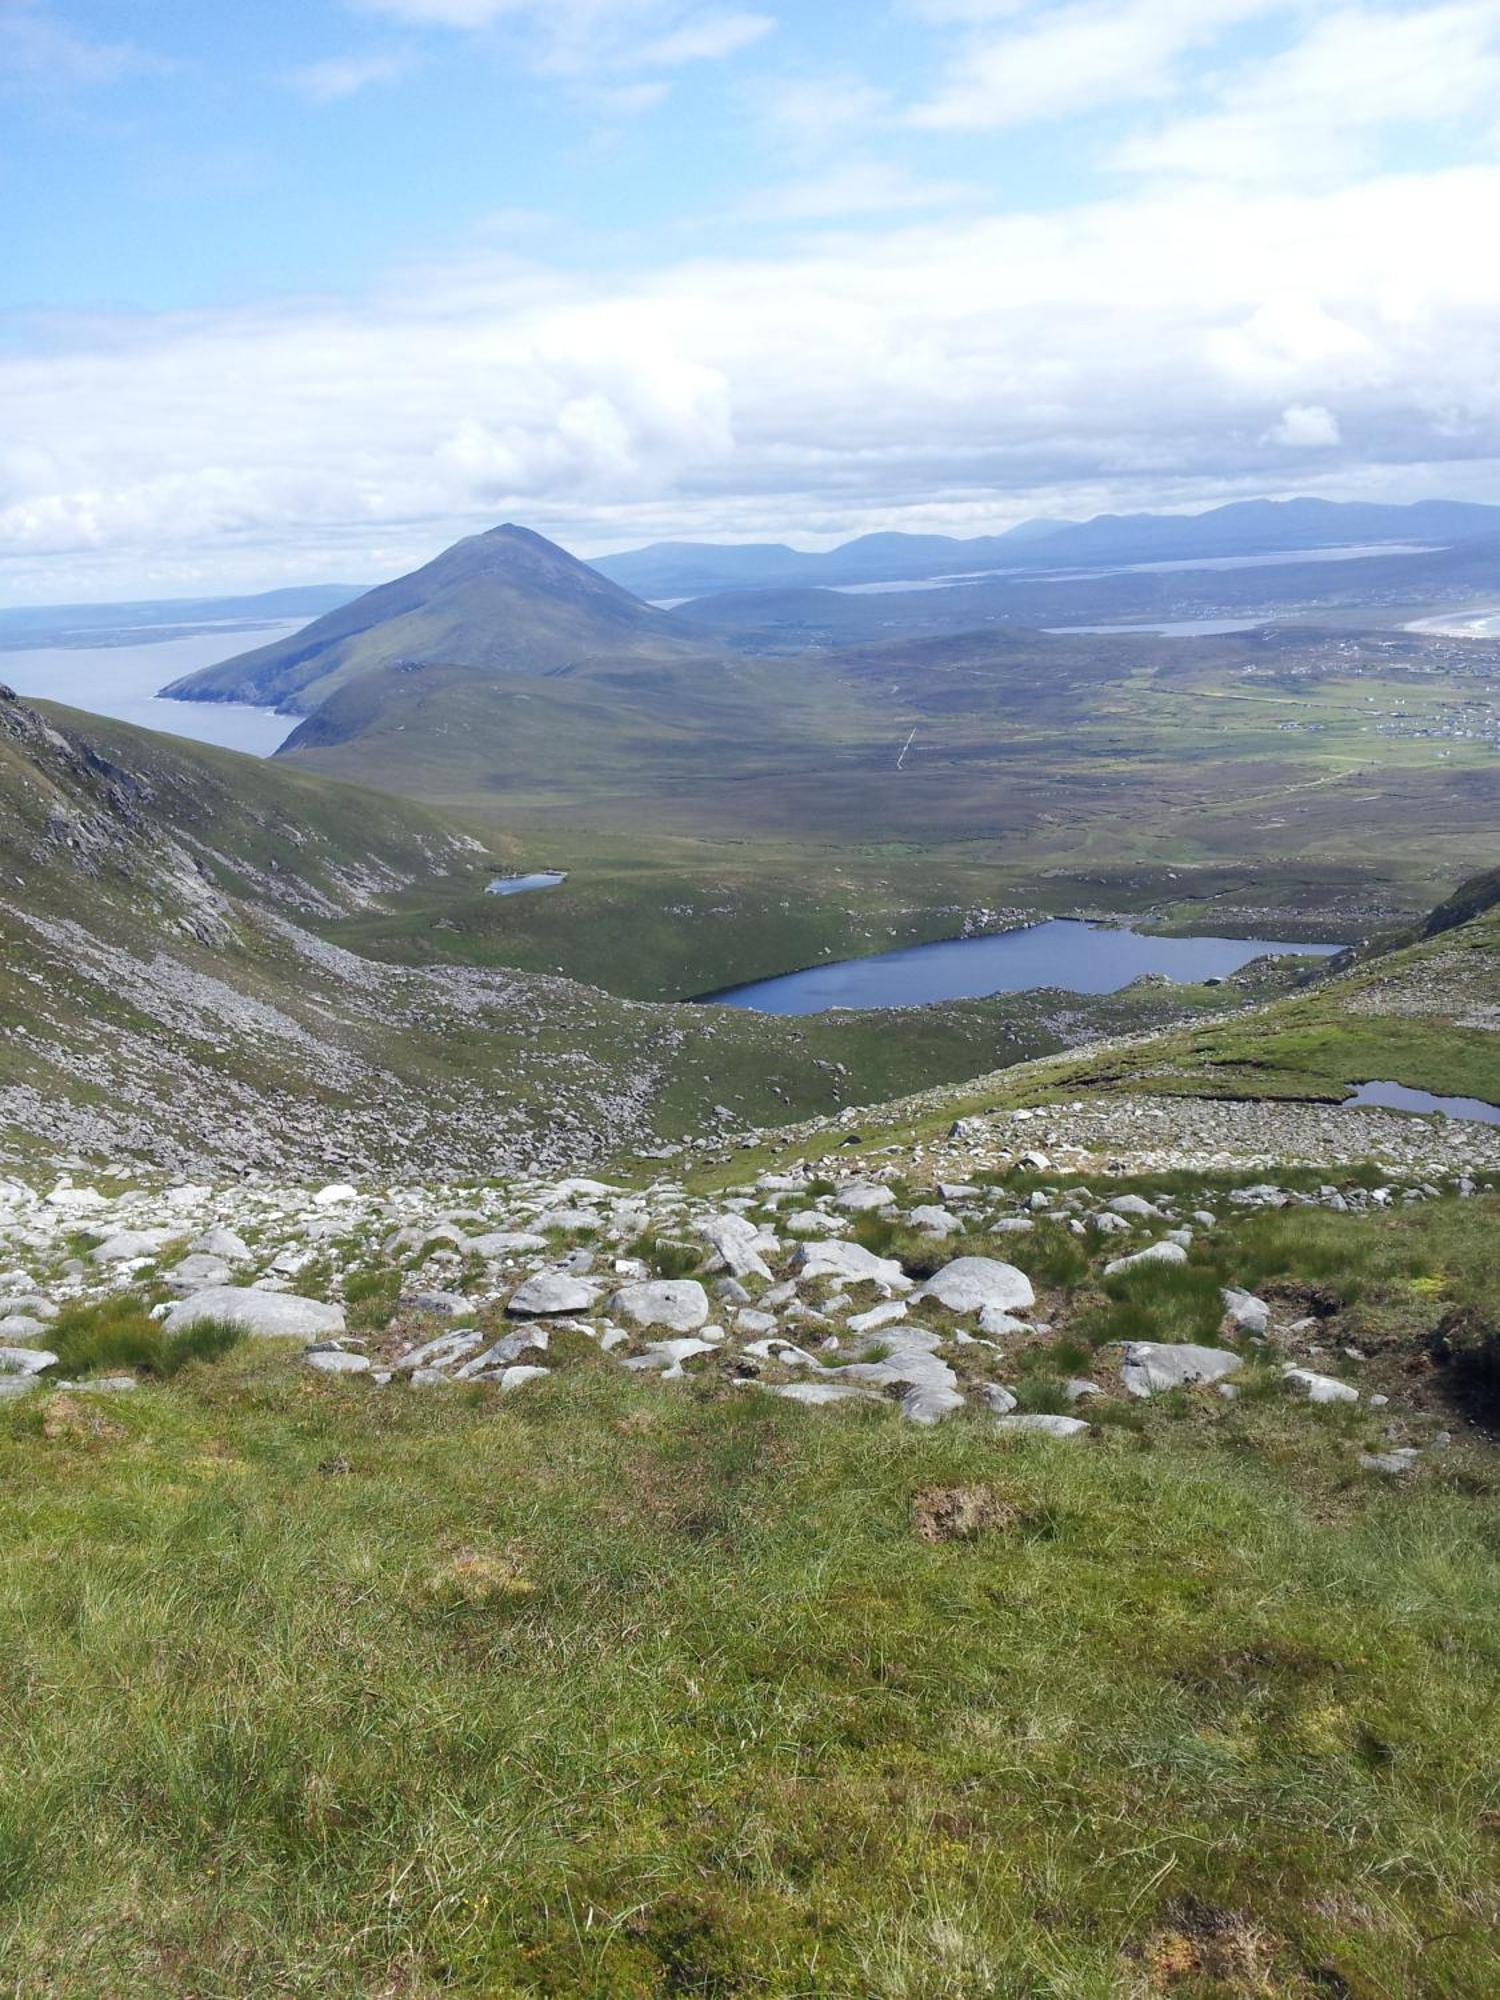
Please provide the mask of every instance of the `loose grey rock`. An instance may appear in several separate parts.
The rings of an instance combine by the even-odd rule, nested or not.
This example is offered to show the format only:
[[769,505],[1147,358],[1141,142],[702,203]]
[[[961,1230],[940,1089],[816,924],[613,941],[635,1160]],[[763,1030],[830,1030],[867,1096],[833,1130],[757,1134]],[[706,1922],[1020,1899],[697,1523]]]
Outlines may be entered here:
[[933,1382],[923,1382],[911,1386],[901,1398],[900,1407],[903,1417],[918,1424],[931,1425],[965,1407],[965,1398],[956,1388]]
[[506,1368],[500,1377],[498,1385],[502,1393],[512,1392],[530,1382],[548,1377],[551,1371],[543,1367],[532,1365],[517,1365]]
[[154,1257],[170,1238],[170,1232],[163,1230],[121,1231],[108,1237],[89,1253],[92,1261],[98,1264],[125,1262]]
[[877,1392],[852,1383],[799,1382],[771,1386],[770,1393],[801,1403],[815,1406],[850,1400],[881,1401]]
[[927,1280],[917,1294],[918,1298],[932,1298],[957,1314],[977,1313],[988,1307],[1007,1313],[1032,1308],[1036,1299],[1030,1280],[1016,1266],[980,1256],[955,1259]]
[[343,1307],[285,1293],[275,1293],[247,1287],[209,1287],[172,1306],[164,1319],[165,1330],[171,1335],[208,1320],[223,1320],[252,1336],[310,1341],[346,1331]]
[[695,1280],[651,1280],[623,1287],[610,1301],[610,1309],[638,1329],[662,1327],[672,1332],[688,1334],[702,1327],[709,1320],[710,1304],[703,1286]]
[[933,1205],[923,1205],[912,1210],[908,1219],[912,1227],[925,1234],[940,1238],[947,1237],[958,1233],[962,1226],[961,1221],[945,1208]]
[[1121,1374],[1124,1388],[1133,1396],[1145,1398],[1199,1382],[1213,1382],[1236,1372],[1243,1364],[1239,1356],[1227,1350],[1184,1343],[1133,1342],[1125,1344]]
[[58,1356],[47,1350],[29,1347],[0,1346],[0,1374],[37,1375],[57,1364]]
[[1289,1365],[1283,1369],[1282,1379],[1288,1390],[1316,1404],[1350,1404],[1359,1402],[1359,1393],[1355,1388],[1336,1379],[1304,1368]]
[[175,1291],[186,1293],[227,1284],[231,1276],[231,1266],[226,1259],[208,1254],[196,1253],[185,1258],[164,1275],[165,1283]]
[[506,1307],[507,1314],[517,1317],[539,1317],[585,1313],[592,1309],[600,1297],[601,1286],[586,1279],[556,1271],[543,1271],[526,1280],[511,1297]]
[[700,1233],[722,1259],[733,1278],[752,1276],[770,1280],[773,1275],[761,1252],[762,1232],[743,1215],[725,1213],[710,1218],[700,1226]]
[[229,1264],[251,1261],[253,1253],[241,1237],[232,1230],[222,1226],[215,1226],[193,1240],[189,1247],[191,1253],[220,1259]]
[[837,1241],[805,1245],[796,1254],[796,1267],[803,1276],[844,1278],[852,1282],[869,1281],[895,1292],[911,1291],[912,1283],[896,1260],[881,1258],[857,1244]]
[[1090,1427],[1086,1420],[1058,1414],[1006,1414],[993,1419],[996,1430],[1008,1433],[1033,1433],[1061,1439],[1075,1438],[1087,1432]]
[[1179,1265],[1187,1262],[1187,1252],[1181,1244],[1170,1241],[1161,1241],[1134,1253],[1110,1261],[1104,1266],[1106,1276],[1113,1275],[1151,1264],[1166,1264]]
[[1254,1335],[1264,1335],[1269,1321],[1269,1308],[1266,1303],[1248,1292],[1232,1287],[1223,1289],[1222,1296],[1227,1316],[1234,1325]]
[[355,1375],[369,1372],[371,1364],[365,1355],[333,1349],[324,1349],[307,1353],[304,1357],[306,1365],[322,1373]]

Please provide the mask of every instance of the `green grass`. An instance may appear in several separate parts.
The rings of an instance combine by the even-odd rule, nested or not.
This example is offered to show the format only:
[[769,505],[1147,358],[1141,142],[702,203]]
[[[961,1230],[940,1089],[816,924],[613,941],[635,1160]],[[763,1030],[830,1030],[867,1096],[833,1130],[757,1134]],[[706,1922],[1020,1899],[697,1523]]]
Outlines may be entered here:
[[[1399,1493],[1353,1477],[1347,1425],[1283,1403],[1222,1408],[1211,1441],[1161,1411],[1091,1447],[1001,1444],[978,1419],[921,1432],[878,1410],[807,1412],[749,1393],[643,1386],[588,1370],[501,1403],[478,1391],[434,1399],[319,1381],[254,1345],[110,1410],[110,1434],[46,1434],[41,1399],[0,1416],[0,1670],[25,1723],[6,1733],[0,1790],[0,1963],[29,1996],[352,1996],[999,1995],[1489,1995],[1500,1978],[1494,1855],[1500,1689],[1493,1476],[1435,1474]],[[1002,1526],[934,1547],[913,1535],[913,1502],[936,1486],[986,1489]],[[1038,1373],[1027,1405],[1050,1408],[1056,1388]]]
[[150,1318],[146,1300],[127,1292],[94,1304],[66,1308],[46,1330],[47,1345],[58,1356],[57,1372],[62,1379],[134,1370],[166,1381],[193,1362],[218,1360],[245,1339],[243,1330],[227,1322],[204,1319],[176,1334],[166,1334],[160,1323]]

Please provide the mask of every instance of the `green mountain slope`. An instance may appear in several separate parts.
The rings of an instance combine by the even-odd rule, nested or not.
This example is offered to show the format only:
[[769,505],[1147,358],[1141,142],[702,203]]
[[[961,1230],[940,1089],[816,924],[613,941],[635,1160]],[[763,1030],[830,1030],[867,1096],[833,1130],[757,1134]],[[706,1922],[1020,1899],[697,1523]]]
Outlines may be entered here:
[[667,660],[705,651],[704,643],[549,542],[521,527],[506,525],[456,544],[423,568],[371,591],[289,637],[174,682],[163,692],[180,699],[250,702],[308,714],[335,689],[360,674],[401,663],[440,663],[496,673],[547,673],[576,667],[592,658]]
[[434,965],[440,944],[473,946],[471,910],[502,922],[509,905],[483,894],[496,862],[468,825],[412,804],[267,763],[52,708],[45,712],[0,695],[0,1161],[44,1155],[146,1160],[191,1175],[291,1169],[480,1176],[517,1167],[578,1166],[685,1137],[767,1126],[986,1072],[998,1064],[1063,1048],[1086,1028],[1131,1028],[1235,1000],[1236,992],[1145,987],[1089,1005],[1059,994],[793,1021],[720,1009],[632,1003],[552,975],[496,969],[493,946]]

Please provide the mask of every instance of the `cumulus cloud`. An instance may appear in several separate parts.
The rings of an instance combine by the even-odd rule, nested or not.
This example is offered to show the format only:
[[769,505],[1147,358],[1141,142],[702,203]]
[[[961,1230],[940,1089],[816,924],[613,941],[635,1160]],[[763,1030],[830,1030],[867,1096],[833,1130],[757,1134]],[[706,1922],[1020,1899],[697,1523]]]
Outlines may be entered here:
[[0,340],[0,402],[12,413],[0,462],[0,544],[14,597],[48,595],[48,576],[148,593],[164,554],[205,574],[370,574],[491,519],[520,516],[583,547],[680,532],[807,534],[905,522],[977,529],[1032,510],[1203,499],[1272,482],[1297,450],[1334,469],[1346,462],[1338,429],[1358,431],[1361,469],[1500,463],[1500,265],[1474,254],[1500,209],[1500,167],[1383,179],[1333,193],[1152,192],[1070,210],[941,220],[805,245],[779,258],[725,257],[595,281],[506,256],[404,274],[364,301],[53,325],[45,353]]
[[1341,443],[1340,426],[1334,414],[1323,405],[1291,405],[1283,412],[1279,421],[1266,434],[1266,443],[1294,449],[1328,449]]

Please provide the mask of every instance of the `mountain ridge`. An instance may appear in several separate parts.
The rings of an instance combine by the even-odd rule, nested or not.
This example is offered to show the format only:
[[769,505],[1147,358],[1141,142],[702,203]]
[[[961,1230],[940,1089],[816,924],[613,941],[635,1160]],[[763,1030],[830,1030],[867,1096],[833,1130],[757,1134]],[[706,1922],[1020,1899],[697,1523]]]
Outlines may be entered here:
[[704,651],[703,642],[531,529],[508,523],[456,543],[423,566],[381,585],[287,637],[172,682],[162,693],[172,699],[251,702],[295,714],[308,714],[335,689],[368,671],[412,662],[472,668],[494,673],[567,671],[596,656],[660,659]]

